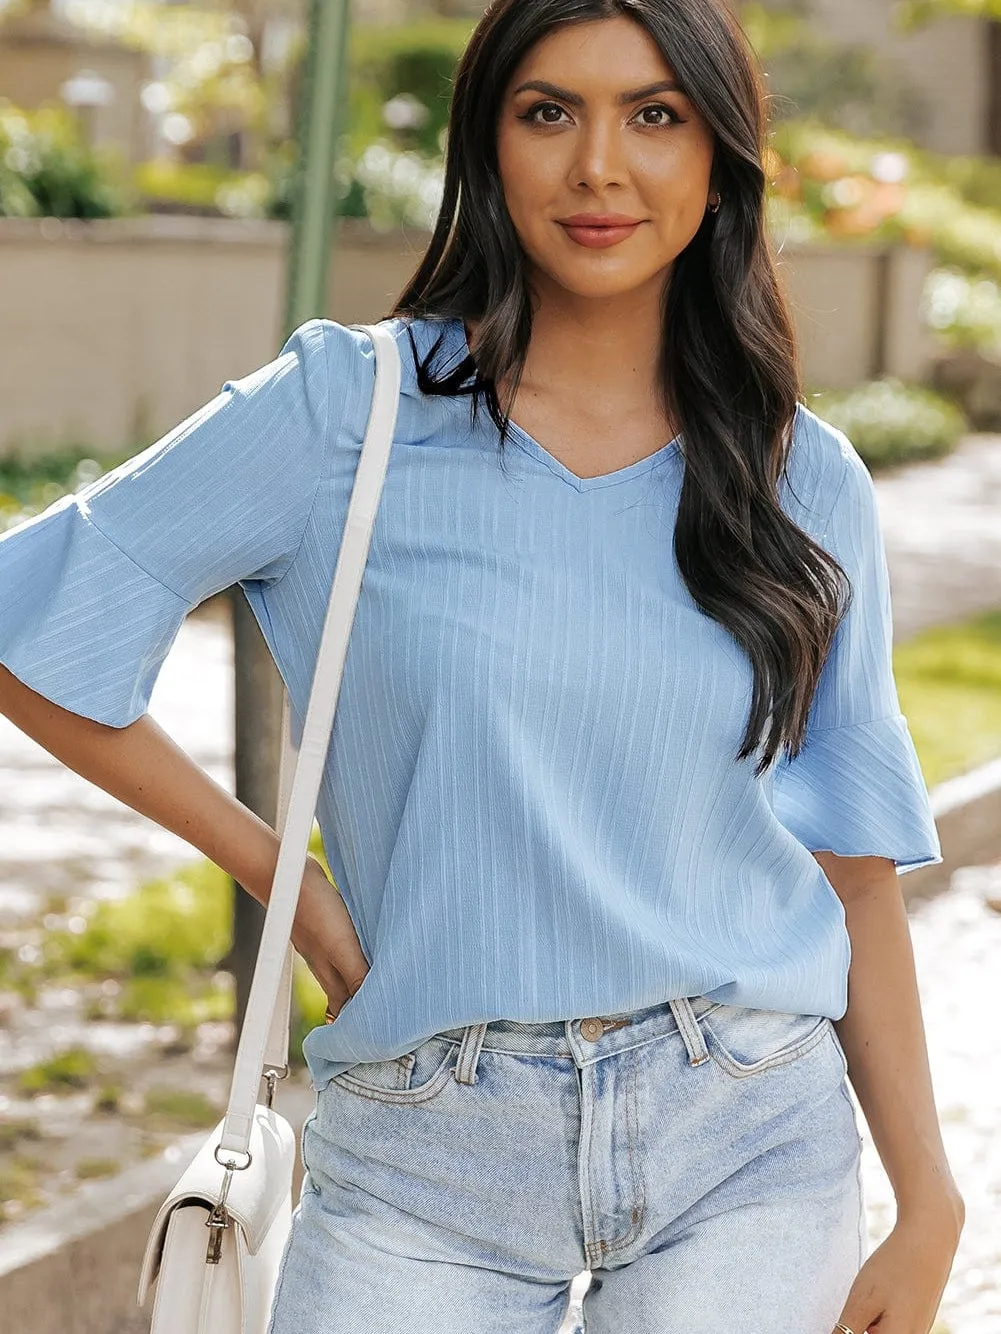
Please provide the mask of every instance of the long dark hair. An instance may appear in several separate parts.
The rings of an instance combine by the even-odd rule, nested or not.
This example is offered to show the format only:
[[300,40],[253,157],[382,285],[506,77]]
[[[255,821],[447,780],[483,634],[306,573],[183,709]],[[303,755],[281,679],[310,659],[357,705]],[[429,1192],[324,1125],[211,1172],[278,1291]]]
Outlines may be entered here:
[[516,392],[531,338],[531,314],[525,256],[504,202],[496,149],[496,119],[509,79],[528,49],[557,26],[625,15],[649,32],[715,136],[711,185],[723,196],[719,213],[708,212],[693,240],[675,259],[664,297],[660,367],[667,403],[671,404],[685,464],[674,536],[676,564],[698,608],[725,627],[750,658],[755,673],[752,701],[737,760],[747,759],[761,745],[756,775],[763,773],[782,746],[794,757],[802,746],[818,676],[852,592],[840,565],[784,513],[777,487],[785,472],[800,389],[800,369],[792,322],[779,286],[765,228],[765,96],[756,55],[724,0],[493,0],[474,31],[456,71],[450,112],[442,204],[428,249],[389,317],[476,320],[475,352],[441,378],[431,370],[441,339],[420,360],[411,334],[419,387],[424,394],[472,394],[474,418],[482,394],[504,447],[509,426],[495,389],[508,375]]

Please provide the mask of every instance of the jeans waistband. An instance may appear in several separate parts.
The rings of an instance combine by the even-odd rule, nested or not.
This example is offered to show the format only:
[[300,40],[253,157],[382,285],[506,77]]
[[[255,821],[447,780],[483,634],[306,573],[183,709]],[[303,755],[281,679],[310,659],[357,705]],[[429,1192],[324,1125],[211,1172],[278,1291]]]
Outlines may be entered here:
[[708,1059],[708,1052],[699,1023],[700,1018],[719,1005],[703,996],[674,999],[634,1011],[534,1023],[500,1019],[444,1030],[438,1035],[461,1044],[456,1073],[459,1082],[474,1083],[480,1050],[489,1050],[501,1052],[573,1057],[579,1065],[586,1065],[615,1053],[679,1032],[686,1046],[690,1065],[697,1065]]

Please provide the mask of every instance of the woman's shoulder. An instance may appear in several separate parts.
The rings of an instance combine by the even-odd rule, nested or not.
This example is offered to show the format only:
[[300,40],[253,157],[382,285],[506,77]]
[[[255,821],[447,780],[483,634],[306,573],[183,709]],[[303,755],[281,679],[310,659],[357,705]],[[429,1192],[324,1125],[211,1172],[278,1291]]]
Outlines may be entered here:
[[787,454],[786,467],[780,487],[783,506],[803,529],[816,537],[822,535],[840,494],[846,485],[868,489],[872,484],[871,475],[863,459],[845,432],[823,418],[799,401],[796,406],[791,443]]
[[[419,440],[435,434],[435,423],[428,418],[447,415],[447,401],[425,395],[418,387],[417,364],[436,348],[434,368],[436,375],[454,368],[463,358],[465,337],[460,320],[401,316],[366,323],[379,325],[394,338],[400,358],[400,401],[395,441]],[[321,340],[331,406],[330,425],[341,445],[359,444],[364,437],[374,389],[376,369],[376,349],[366,330],[329,318],[317,318],[302,326],[316,348],[316,338]]]
[[450,361],[458,362],[463,351],[464,333],[461,329],[461,320],[403,315],[380,320],[348,324],[326,317],[314,319],[301,326],[301,331],[314,338],[321,338],[330,371],[335,380],[356,377],[368,388],[375,371],[376,348],[362,324],[373,324],[387,331],[395,341],[401,358],[402,392],[409,392],[416,385],[415,358],[423,359],[437,344],[436,369],[450,369]]

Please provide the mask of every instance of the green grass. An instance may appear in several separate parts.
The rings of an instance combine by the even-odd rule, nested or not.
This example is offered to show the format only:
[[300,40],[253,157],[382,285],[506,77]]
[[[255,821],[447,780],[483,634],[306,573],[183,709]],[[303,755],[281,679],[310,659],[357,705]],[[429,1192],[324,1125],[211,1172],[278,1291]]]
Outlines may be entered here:
[[8,1221],[17,1217],[25,1210],[36,1207],[42,1202],[40,1191],[41,1163],[34,1158],[16,1156],[0,1165],[0,1222]]
[[116,1159],[94,1157],[82,1159],[76,1164],[75,1172],[79,1181],[105,1178],[115,1175],[121,1168],[121,1163]]
[[198,1091],[186,1090],[165,1087],[150,1089],[145,1096],[145,1111],[142,1118],[145,1124],[151,1121],[156,1125],[165,1120],[185,1127],[197,1128],[210,1127],[216,1124],[220,1117],[220,1112],[210,1100]]
[[924,632],[894,648],[894,668],[902,709],[907,718],[927,784],[931,786],[1001,756],[1001,609]]
[[[50,933],[45,942],[45,966],[50,975],[76,974],[130,980],[133,1001],[137,979],[157,979],[185,985],[191,981],[193,973],[215,968],[230,948],[232,889],[228,875],[206,860],[185,865],[171,875],[146,882],[125,899],[99,902],[83,932],[58,931]],[[132,1003],[130,1018],[143,1018],[142,1003]],[[158,1000],[155,990],[150,993],[153,1012]],[[154,1021],[161,1016],[155,1011],[148,1016]]]
[[99,1064],[94,1054],[83,1048],[70,1048],[47,1060],[21,1071],[17,1078],[17,1087],[22,1094],[29,1096],[86,1087],[99,1072]]
[[0,1153],[6,1153],[18,1148],[22,1141],[36,1141],[41,1139],[41,1131],[35,1122],[27,1119],[20,1118],[3,1121],[0,1125]]

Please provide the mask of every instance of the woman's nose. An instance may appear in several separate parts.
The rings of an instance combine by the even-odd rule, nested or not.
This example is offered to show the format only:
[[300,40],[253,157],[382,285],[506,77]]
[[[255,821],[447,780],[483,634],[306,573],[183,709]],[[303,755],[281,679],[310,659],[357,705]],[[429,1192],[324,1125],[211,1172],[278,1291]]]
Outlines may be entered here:
[[612,182],[623,179],[625,173],[623,147],[619,128],[604,122],[593,122],[590,126],[577,132],[571,173],[576,184],[587,184],[596,190]]

